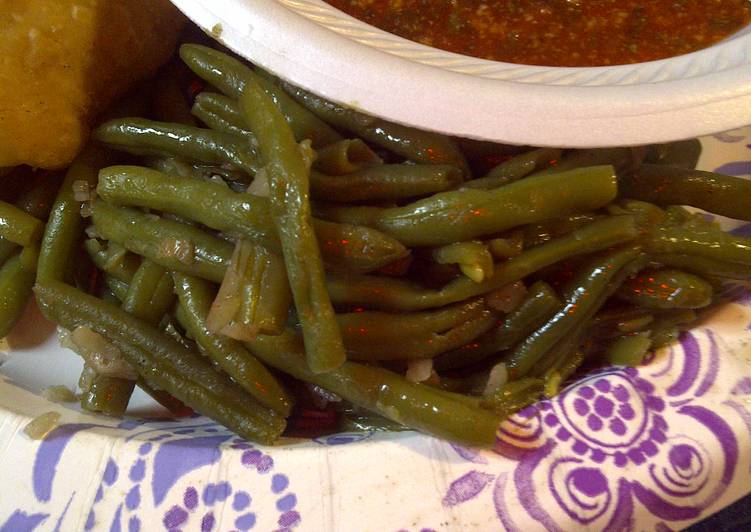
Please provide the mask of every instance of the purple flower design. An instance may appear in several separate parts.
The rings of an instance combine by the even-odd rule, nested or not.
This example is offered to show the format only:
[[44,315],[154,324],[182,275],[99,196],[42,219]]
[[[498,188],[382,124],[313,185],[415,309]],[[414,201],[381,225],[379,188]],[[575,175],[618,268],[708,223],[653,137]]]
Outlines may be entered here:
[[[731,483],[738,460],[738,443],[731,428],[721,415],[703,406],[697,401],[710,391],[719,373],[719,341],[711,330],[683,334],[680,343],[650,366],[638,368],[610,368],[595,372],[576,383],[551,400],[541,401],[507,420],[499,430],[495,452],[518,462],[512,471],[499,474],[478,468],[475,456],[457,452],[475,467],[453,482],[444,497],[443,504],[450,507],[465,503],[491,488],[497,517],[508,530],[520,529],[515,520],[521,510],[549,531],[564,530],[573,523],[595,529],[631,530],[636,512],[646,512],[664,522],[693,519],[718,499]],[[735,388],[744,390],[751,385],[742,380]]]

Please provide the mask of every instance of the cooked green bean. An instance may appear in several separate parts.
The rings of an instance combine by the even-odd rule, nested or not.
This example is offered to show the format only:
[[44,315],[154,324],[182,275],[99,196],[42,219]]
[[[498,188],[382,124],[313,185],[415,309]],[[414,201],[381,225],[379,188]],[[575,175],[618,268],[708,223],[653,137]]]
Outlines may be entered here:
[[85,362],[79,381],[79,387],[81,391],[80,400],[81,407],[87,411],[103,413],[112,416],[122,416],[125,412],[136,383],[132,380],[99,374]]
[[656,349],[665,345],[676,339],[680,332],[696,321],[697,315],[695,311],[691,309],[678,309],[671,311],[667,311],[656,317],[650,328],[651,329],[652,347]]
[[280,257],[262,247],[241,239],[236,242],[235,248],[207,322],[207,329],[240,340],[247,340],[258,334],[278,334],[285,328],[292,300],[284,264]]
[[0,266],[4,265],[13,255],[20,251],[21,247],[16,244],[0,237]]
[[218,283],[222,281],[227,266],[232,254],[232,244],[212,236],[200,229],[163,218],[154,217],[132,209],[114,207],[106,202],[97,200],[92,207],[92,220],[102,238],[118,243],[130,251],[147,258],[167,269],[195,275]]
[[[229,233],[240,233],[274,251],[281,249],[271,218],[268,198],[234,192],[218,183],[195,180],[175,180],[157,171],[133,166],[114,166],[101,170],[97,191],[102,198],[117,204],[144,207],[173,214],[196,221],[214,229]],[[335,268],[361,272],[372,271],[405,256],[408,252],[402,244],[376,230],[364,227],[313,220],[314,227],[325,263]]]
[[390,360],[424,358],[430,358],[471,341],[491,328],[497,320],[485,306],[483,300],[477,300],[467,303],[459,304],[436,311],[406,314],[396,314],[368,311],[336,315],[340,327],[349,359],[354,360]]
[[650,349],[652,344],[649,333],[639,333],[632,335],[624,336],[617,339],[609,346],[605,355],[608,363],[613,365],[634,367],[642,363],[645,356]]
[[349,174],[360,171],[372,166],[382,164],[383,160],[369,147],[360,139],[344,139],[317,150],[317,156],[312,167],[320,172],[334,176]]
[[125,311],[153,325],[158,325],[165,314],[173,304],[174,298],[172,278],[169,272],[161,266],[149,260],[144,260],[130,282],[128,290],[122,302],[122,306]]
[[618,147],[614,148],[602,148],[571,151],[565,154],[558,163],[540,171],[542,174],[568,171],[578,168],[605,165],[610,165],[614,167],[618,174],[630,172],[640,165],[645,153],[643,149],[637,148]]
[[44,226],[40,220],[26,213],[17,207],[0,200],[0,237],[22,246],[28,246],[33,244],[38,241],[43,232]]
[[94,139],[113,148],[138,155],[157,155],[178,156],[193,161],[220,165],[228,164],[253,176],[259,167],[252,146],[247,138],[239,137],[218,131],[179,124],[153,121],[139,118],[115,119],[104,123],[93,132]]
[[110,253],[109,248],[105,248],[100,242],[95,239],[87,239],[84,243],[84,247],[95,266],[113,278],[125,283],[130,283],[137,270],[140,265],[140,260],[136,255],[129,253],[117,256]]
[[523,378],[505,384],[489,397],[484,398],[484,404],[491,408],[500,415],[507,416],[536,402],[541,396],[543,389],[543,380],[534,378]]
[[197,95],[191,111],[193,115],[200,119],[208,126],[213,129],[241,137],[256,138],[247,128],[239,111],[236,101],[222,94],[207,92],[202,92]]
[[181,87],[181,78],[185,79],[187,70],[179,61],[173,60],[162,68],[154,83],[152,98],[155,118],[161,121],[195,126],[196,122],[191,113],[190,106]]
[[263,89],[280,109],[298,141],[309,138],[315,148],[325,146],[341,139],[340,135],[324,122],[296,102],[274,83],[256,73],[238,60],[221,52],[204,46],[192,44],[183,44],[180,48],[180,57],[194,73],[229,96],[239,99],[247,83],[251,81],[261,85]]
[[478,284],[466,278],[460,278],[437,290],[427,288],[405,280],[365,275],[328,275],[328,290],[334,303],[343,306],[358,306],[388,310],[414,311],[443,306],[493,291],[553,264],[576,256],[604,249],[635,238],[639,234],[633,217],[627,215],[599,219],[566,235],[542,245],[526,250],[521,254],[495,266],[493,276]]
[[468,181],[462,186],[466,188],[483,189],[487,190],[496,188],[526,176],[536,171],[544,168],[554,162],[561,158],[561,149],[549,148],[541,148],[517,155],[508,160],[501,163],[493,168],[484,176],[480,178]]
[[748,202],[751,197],[751,180],[709,172],[659,165],[644,164],[636,172],[619,174],[619,196],[627,198],[633,198],[662,205],[688,205],[700,208],[710,212],[742,220],[751,221],[751,209]]
[[319,247],[313,229],[309,197],[309,170],[304,161],[292,133],[279,109],[259,85],[250,80],[245,85],[240,100],[241,110],[254,131],[262,131],[266,134],[259,138],[259,151],[264,163],[270,186],[270,209],[281,243],[291,290],[305,341],[306,355],[309,367],[315,373],[327,372],[337,368],[346,360],[341,334],[336,323],[330,299],[325,286],[324,268]]
[[607,253],[602,257],[596,257],[576,278],[572,283],[573,288],[569,290],[565,298],[565,306],[548,322],[529,336],[505,359],[510,375],[516,378],[523,377],[555,344],[572,331],[575,327],[591,317],[604,304],[605,300],[616,288],[615,281],[622,272],[628,270],[629,263],[634,263],[639,255],[639,250],[628,248]]
[[699,139],[691,139],[687,140],[679,141],[669,143],[652,145],[648,147],[644,162],[690,169],[696,168],[699,159],[702,151],[702,145]]
[[0,338],[5,337],[11,330],[23,311],[30,296],[36,272],[38,253],[38,245],[33,245],[23,249],[0,268]]
[[617,297],[638,306],[649,309],[686,308],[702,308],[712,303],[713,291],[712,286],[706,281],[695,275],[678,270],[670,269],[649,269],[641,272],[633,278],[626,281],[616,293]]
[[471,406],[464,401],[462,396],[411,382],[387,370],[347,361],[337,369],[327,373],[317,374],[309,370],[305,363],[303,342],[297,335],[287,332],[279,336],[260,336],[248,344],[250,351],[267,364],[306,382],[316,384],[338,395],[349,402],[406,426],[453,441],[488,447],[494,443],[496,429],[500,420],[492,412]]
[[475,340],[457,349],[444,353],[435,359],[434,366],[437,371],[453,370],[473,365],[486,359],[491,355],[512,348],[549,320],[563,305],[558,296],[550,286],[542,281],[538,281],[531,286],[525,298],[517,308],[506,316],[500,324]]
[[321,207],[316,213],[333,221],[371,226],[392,236],[408,246],[436,246],[498,233],[517,226],[591,210],[605,206],[614,199],[617,192],[615,175],[612,166],[576,168],[566,172],[532,176],[490,191],[467,189],[440,193],[405,206],[383,209],[368,207]]
[[126,282],[112,275],[105,274],[104,279],[105,284],[115,297],[120,304],[124,301],[127,295],[129,288],[128,282]]
[[461,182],[461,173],[456,167],[445,165],[428,165],[395,164],[371,166],[345,175],[330,176],[315,171],[311,172],[311,194],[313,198],[325,201],[348,203],[362,201],[398,200],[412,198],[449,190]]
[[338,128],[351,131],[364,140],[387,149],[396,154],[419,163],[430,164],[446,164],[460,169],[465,176],[469,174],[468,165],[462,153],[450,138],[439,134],[420,130],[363,114],[350,108],[346,108],[325,100],[304,90],[285,83],[284,89],[304,106],[324,120]]
[[661,254],[685,254],[715,261],[727,262],[745,266],[751,266],[751,239],[732,235],[718,230],[692,230],[679,227],[658,227],[648,234],[645,240],[645,248],[651,252]]
[[524,247],[524,231],[520,229],[512,231],[502,238],[495,238],[487,241],[487,246],[494,258],[505,259],[519,255],[522,251]]
[[377,230],[362,226],[347,224],[338,224],[314,219],[313,223],[323,260],[327,268],[337,271],[365,273],[378,269],[409,255],[409,250],[398,241]]
[[262,404],[285,416],[289,415],[293,400],[270,372],[238,342],[229,338],[211,333],[205,324],[216,291],[204,280],[178,273],[173,273],[174,283],[183,313],[184,325],[190,334],[198,343],[207,355],[214,361],[241,386]]
[[75,250],[82,236],[84,223],[81,214],[82,203],[77,201],[74,186],[92,189],[96,186],[98,169],[109,160],[110,155],[101,149],[90,148],[77,158],[68,170],[52,208],[41,243],[37,280],[53,279],[62,280],[70,279],[75,263]]
[[42,281],[36,285],[35,290],[40,307],[47,317],[72,330],[79,326],[85,326],[104,336],[114,343],[149,385],[168,392],[198,412],[217,420],[241,436],[264,443],[272,443],[284,429],[284,419],[262,406],[229,379],[216,371],[203,357],[186,349],[172,339],[115,306],[106,303],[65,284],[55,281]]
[[745,265],[693,255],[673,254],[654,254],[650,256],[652,260],[665,266],[678,268],[695,273],[709,278],[716,277],[740,280],[751,280],[751,266]]
[[178,417],[186,416],[191,414],[193,410],[171,395],[166,391],[154,388],[146,383],[142,377],[139,377],[137,384],[142,390],[171,413]]
[[22,193],[16,200],[14,205],[28,214],[40,220],[46,220],[59,191],[62,182],[64,178],[64,174],[57,172],[46,174],[40,177],[38,182],[28,190]]
[[432,251],[433,259],[439,264],[457,264],[464,275],[473,281],[479,283],[492,276],[494,267],[493,258],[487,246],[478,241],[471,241],[467,242],[457,242],[445,245],[435,249]]

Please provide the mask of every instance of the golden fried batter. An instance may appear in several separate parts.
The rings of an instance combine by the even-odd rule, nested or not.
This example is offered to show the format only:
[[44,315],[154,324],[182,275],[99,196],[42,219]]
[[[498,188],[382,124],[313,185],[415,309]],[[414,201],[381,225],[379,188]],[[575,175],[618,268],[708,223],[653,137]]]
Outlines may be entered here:
[[22,164],[48,168],[66,166],[79,151],[88,134],[91,119],[138,80],[151,76],[173,51],[184,19],[167,0],[0,0],[0,167]]

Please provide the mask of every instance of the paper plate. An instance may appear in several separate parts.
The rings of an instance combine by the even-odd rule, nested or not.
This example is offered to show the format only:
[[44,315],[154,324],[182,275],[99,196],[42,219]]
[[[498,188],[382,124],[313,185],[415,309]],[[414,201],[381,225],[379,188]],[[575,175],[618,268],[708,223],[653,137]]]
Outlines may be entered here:
[[520,65],[488,61],[446,52],[418,44],[367,25],[338,11],[321,0],[172,0],[188,16],[235,51],[285,79],[327,98],[397,122],[460,136],[536,146],[595,147],[671,141],[726,130],[751,123],[751,27],[705,50],[664,60],[625,66],[585,68],[558,68]]
[[[0,531],[139,530],[383,531],[516,530],[678,530],[751,492],[751,292],[738,289],[732,301],[681,337],[680,342],[659,352],[651,362],[636,369],[604,369],[580,379],[551,401],[543,401],[503,423],[495,450],[473,450],[415,433],[348,433],[307,441],[286,441],[272,448],[249,444],[204,417],[173,421],[148,417],[155,412],[142,395],[136,397],[125,420],[85,414],[73,407],[48,402],[38,394],[53,383],[74,387],[82,364],[77,356],[57,346],[53,325],[44,321],[32,305],[11,337],[0,373]],[[737,175],[751,175],[751,127],[702,140],[705,148],[699,166]],[[50,410],[61,414],[61,424],[42,441],[33,441],[22,432],[31,419]],[[751,223],[735,228],[737,234],[751,235]]]

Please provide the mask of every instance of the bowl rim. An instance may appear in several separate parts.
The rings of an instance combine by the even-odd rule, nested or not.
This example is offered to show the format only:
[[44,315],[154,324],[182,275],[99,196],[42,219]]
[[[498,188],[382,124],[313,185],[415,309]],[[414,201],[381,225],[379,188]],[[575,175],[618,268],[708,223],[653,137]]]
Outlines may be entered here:
[[459,136],[518,144],[583,147],[664,142],[732,129],[751,123],[751,26],[711,47],[680,56],[651,62],[609,67],[541,67],[490,61],[439,50],[395,36],[351,17],[320,0],[172,0],[185,14],[206,30],[221,24],[220,40],[231,49],[282,78],[329,99],[396,122]]

